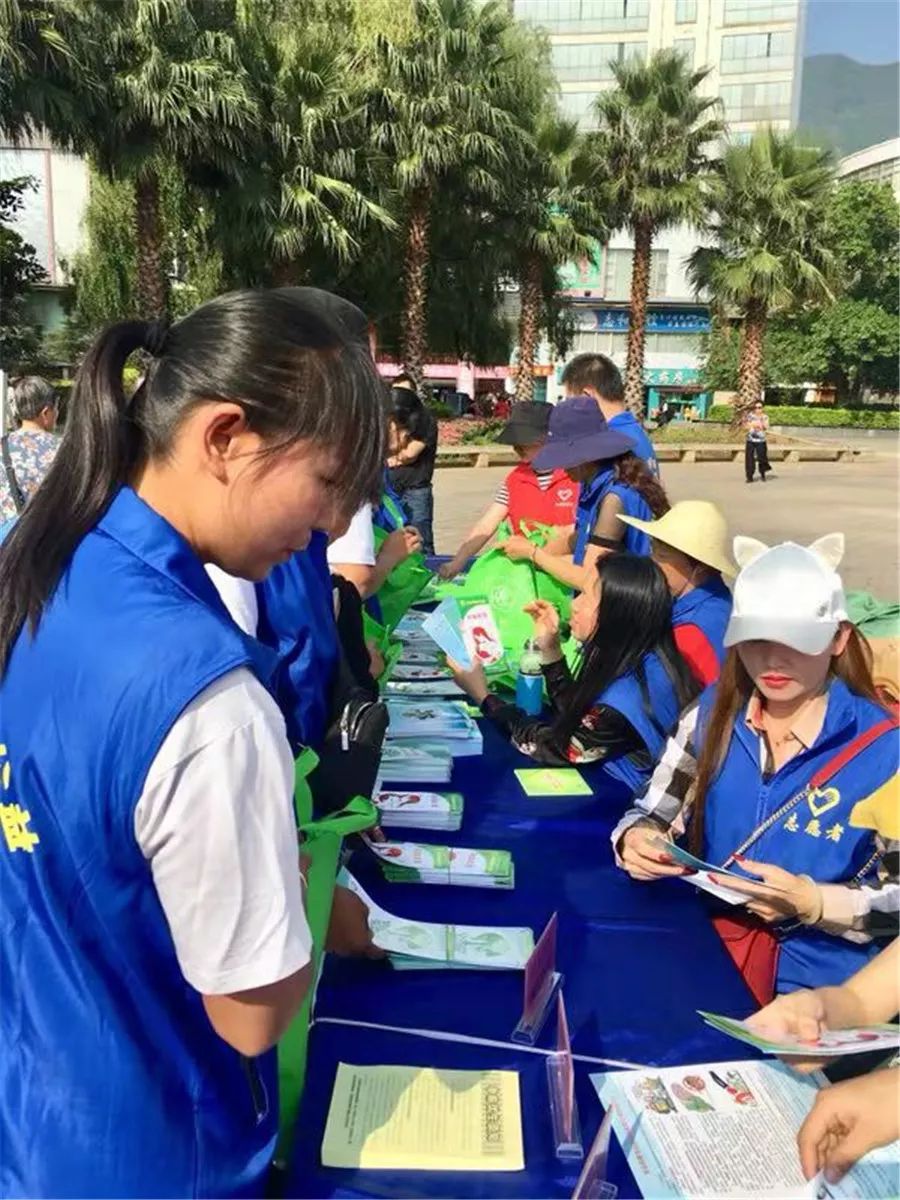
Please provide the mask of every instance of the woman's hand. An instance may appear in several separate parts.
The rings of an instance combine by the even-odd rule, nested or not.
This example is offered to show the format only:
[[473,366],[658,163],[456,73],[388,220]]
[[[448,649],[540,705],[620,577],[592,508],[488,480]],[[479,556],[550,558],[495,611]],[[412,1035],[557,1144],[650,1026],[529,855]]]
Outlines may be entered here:
[[369,639],[366,643],[369,659],[369,673],[373,679],[377,681],[383,673],[385,668],[385,660],[377,644],[373,639]]
[[822,896],[818,886],[809,876],[792,874],[777,866],[735,856],[736,860],[742,869],[761,877],[763,882],[758,883],[729,876],[710,875],[713,881],[747,895],[750,899],[745,907],[765,922],[773,922],[795,918],[806,924],[815,924],[822,916]]
[[327,951],[345,956],[361,956],[371,958],[386,958],[386,952],[374,945],[368,923],[368,910],[360,898],[347,888],[337,885],[334,891],[331,914],[325,945]]
[[[803,1043],[816,1043],[827,1027],[826,1007],[821,992],[817,990],[801,990],[780,996],[746,1020],[745,1025],[757,1035],[775,1041]],[[792,1055],[784,1060],[795,1070],[802,1073],[809,1073],[820,1068],[830,1060],[821,1058],[798,1058]]]
[[422,540],[419,531],[409,525],[390,533],[381,546],[378,557],[383,561],[387,561],[392,567],[397,566],[421,548]]
[[476,705],[481,705],[489,693],[484,667],[479,663],[470,668],[465,668],[448,657],[447,664],[455,681]]
[[438,568],[437,573],[440,578],[444,580],[449,580],[454,578],[461,570],[463,564],[458,563],[456,559],[451,560],[442,564]]
[[828,1183],[836,1183],[867,1152],[895,1141],[900,1135],[900,1068],[884,1068],[863,1076],[832,1085],[818,1092],[812,1109],[798,1133],[798,1145],[803,1173],[807,1179],[812,1179],[823,1169]]
[[655,843],[662,835],[658,827],[646,824],[636,824],[626,831],[619,843],[619,855],[623,867],[632,878],[645,881],[672,876],[681,876],[689,873],[688,869],[677,863]]
[[522,535],[513,535],[505,541],[499,543],[497,548],[504,552],[511,561],[530,560],[536,548],[534,544]]
[[558,611],[552,603],[542,599],[537,599],[524,606],[523,611],[533,618],[534,626],[534,635],[539,649],[544,654],[560,651],[560,620]]

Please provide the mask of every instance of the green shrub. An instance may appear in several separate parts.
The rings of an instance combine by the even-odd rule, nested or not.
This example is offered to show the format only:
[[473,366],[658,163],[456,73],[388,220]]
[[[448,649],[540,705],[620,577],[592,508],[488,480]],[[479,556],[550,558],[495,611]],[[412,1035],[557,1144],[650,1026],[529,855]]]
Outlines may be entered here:
[[475,423],[464,431],[459,439],[461,444],[467,444],[487,442],[492,442],[496,440],[496,436],[506,423],[503,419],[492,419]]
[[[801,427],[883,429],[900,431],[900,412],[863,409],[845,409],[811,406],[779,406],[769,405],[765,410],[771,425],[793,426]],[[734,409],[727,405],[714,405],[709,411],[706,421],[718,423],[731,423]]]

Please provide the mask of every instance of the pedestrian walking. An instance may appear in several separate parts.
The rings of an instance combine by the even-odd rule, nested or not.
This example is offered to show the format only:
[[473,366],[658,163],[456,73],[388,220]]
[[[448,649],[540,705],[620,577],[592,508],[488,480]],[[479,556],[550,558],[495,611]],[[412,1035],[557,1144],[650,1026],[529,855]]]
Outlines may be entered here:
[[758,467],[761,479],[764,483],[770,468],[767,451],[767,440],[769,421],[761,401],[757,401],[745,418],[744,423],[746,433],[745,454],[745,474],[747,483],[753,482],[756,468]]

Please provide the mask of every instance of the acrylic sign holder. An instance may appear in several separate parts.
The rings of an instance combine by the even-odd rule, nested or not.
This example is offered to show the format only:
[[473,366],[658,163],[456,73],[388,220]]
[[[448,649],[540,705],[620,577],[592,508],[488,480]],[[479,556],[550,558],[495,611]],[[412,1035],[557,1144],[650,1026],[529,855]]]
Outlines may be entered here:
[[552,1125],[557,1158],[565,1161],[580,1160],[584,1158],[584,1149],[581,1136],[579,1116],[574,1089],[574,1067],[567,1019],[562,991],[557,991],[557,1051],[547,1057],[546,1066]]
[[554,913],[548,922],[524,968],[524,998],[522,1015],[511,1035],[511,1040],[519,1044],[534,1045],[542,1030],[563,980],[562,976],[556,969],[556,951],[558,914]]

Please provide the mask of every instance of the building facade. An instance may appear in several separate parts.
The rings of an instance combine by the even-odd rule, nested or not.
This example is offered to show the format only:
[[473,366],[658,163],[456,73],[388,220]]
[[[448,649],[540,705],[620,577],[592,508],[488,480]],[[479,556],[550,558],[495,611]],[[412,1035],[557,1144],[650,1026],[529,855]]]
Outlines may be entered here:
[[[747,139],[764,124],[788,131],[798,117],[804,29],[804,0],[512,0],[516,18],[540,26],[548,33],[562,110],[587,130],[595,125],[593,106],[598,94],[614,85],[612,64],[633,59],[645,59],[660,49],[672,47],[682,52],[695,68],[710,67],[701,89],[720,98],[732,139]],[[663,232],[653,248],[645,373],[648,409],[652,414],[663,399],[691,413],[703,414],[710,398],[700,394],[697,382],[701,336],[710,328],[708,310],[696,300],[686,275],[686,260],[697,244],[697,233],[685,226]],[[633,245],[627,231],[618,231],[604,248],[599,247],[592,262],[572,264],[563,271],[563,287],[576,309],[577,336],[574,352],[599,349],[624,366]]]
[[68,281],[66,267],[81,244],[83,236],[81,225],[88,197],[88,172],[85,160],[52,147],[48,141],[33,140],[18,146],[0,143],[0,178],[7,180],[29,178],[32,186],[23,193],[23,205],[14,222],[16,230],[35,250],[37,258],[45,272],[46,279],[33,289],[31,304],[35,319],[47,333],[62,325],[65,315],[62,296]]
[[900,200],[900,138],[893,138],[858,151],[843,158],[838,162],[837,176],[842,182],[859,181],[886,183],[890,184],[896,197]]

